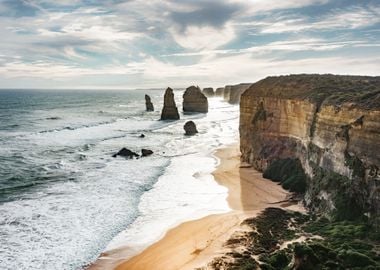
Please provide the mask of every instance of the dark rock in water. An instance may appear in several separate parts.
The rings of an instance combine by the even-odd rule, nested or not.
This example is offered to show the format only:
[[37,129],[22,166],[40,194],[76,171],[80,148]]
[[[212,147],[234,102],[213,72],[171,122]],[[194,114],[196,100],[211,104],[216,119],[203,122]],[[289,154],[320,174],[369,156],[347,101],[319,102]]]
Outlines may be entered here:
[[148,149],[143,149],[141,150],[142,154],[142,158],[143,157],[149,156],[153,154],[153,151]]
[[151,103],[151,99],[149,95],[145,95],[146,111],[154,111],[154,107],[152,101]]
[[214,97],[214,91],[212,87],[207,87],[209,88],[204,88],[202,92],[206,97]]
[[194,112],[207,113],[208,111],[208,102],[207,98],[201,91],[199,87],[191,86],[189,87],[188,87],[183,95],[183,111],[186,112]]
[[178,120],[180,117],[175,103],[173,90],[169,87],[168,87],[165,92],[164,99],[164,104],[161,115],[161,120]]
[[145,138],[145,136],[146,135],[142,134],[138,137],[141,138]]
[[139,156],[138,154],[126,148],[122,148],[119,152],[113,155],[113,157],[121,156],[126,158],[131,159],[134,157],[138,158]]
[[187,121],[184,126],[185,134],[186,135],[193,135],[197,133],[198,133],[195,123],[192,121]]
[[215,94],[214,95],[218,97],[222,97],[224,96],[224,92],[225,88],[224,87],[220,87],[215,90]]

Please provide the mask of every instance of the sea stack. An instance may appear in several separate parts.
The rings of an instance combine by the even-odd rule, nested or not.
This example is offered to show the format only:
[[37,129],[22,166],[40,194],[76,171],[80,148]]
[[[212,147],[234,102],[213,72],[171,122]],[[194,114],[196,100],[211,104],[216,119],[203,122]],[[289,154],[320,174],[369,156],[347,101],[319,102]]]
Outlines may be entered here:
[[168,87],[165,92],[164,99],[164,104],[161,115],[161,120],[176,120],[180,119],[179,113],[175,103],[173,89],[172,89],[169,87]]
[[216,89],[214,95],[218,97],[223,97],[224,93],[224,89],[226,89],[224,87],[220,87]]
[[208,102],[207,98],[201,91],[199,87],[191,86],[189,87],[188,87],[183,95],[183,111],[186,112],[192,112],[207,113],[208,111]]
[[186,135],[190,136],[192,135],[196,135],[194,134],[198,133],[195,123],[192,121],[187,121],[184,126],[185,134]]
[[150,96],[146,94],[145,97],[146,111],[154,111],[154,107],[152,102],[151,101],[151,100]]
[[206,87],[208,88],[204,88],[202,92],[206,97],[214,97],[214,89],[211,87]]

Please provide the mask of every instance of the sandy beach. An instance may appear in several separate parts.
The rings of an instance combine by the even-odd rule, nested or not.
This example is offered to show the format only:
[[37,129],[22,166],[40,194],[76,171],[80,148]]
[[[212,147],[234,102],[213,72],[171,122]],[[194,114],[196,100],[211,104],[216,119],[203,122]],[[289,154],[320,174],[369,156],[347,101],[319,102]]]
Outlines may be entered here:
[[216,256],[221,255],[227,251],[223,246],[233,233],[241,229],[240,225],[242,221],[248,217],[253,217],[269,206],[273,206],[296,209],[299,210],[299,206],[287,202],[289,193],[276,183],[270,181],[263,178],[261,174],[253,169],[246,166],[241,166],[239,157],[240,155],[238,144],[235,144],[219,150],[214,154],[220,159],[220,163],[213,175],[218,183],[228,188],[228,202],[231,208],[229,213],[223,214],[211,215],[201,219],[186,222],[169,231],[163,238],[146,249],[141,253],[128,260],[117,265],[115,269],[120,270],[125,270],[130,269],[137,270],[166,269],[164,270],[179,269],[193,269],[199,267],[204,267]]

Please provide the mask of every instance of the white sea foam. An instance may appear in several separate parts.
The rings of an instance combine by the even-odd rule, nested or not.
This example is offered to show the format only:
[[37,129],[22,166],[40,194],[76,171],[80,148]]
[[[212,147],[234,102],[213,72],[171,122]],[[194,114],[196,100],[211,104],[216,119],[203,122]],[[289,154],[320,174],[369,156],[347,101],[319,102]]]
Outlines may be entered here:
[[[84,111],[64,113],[65,109],[31,111],[29,118],[37,122],[37,129],[27,126],[23,130],[7,131],[6,137],[0,138],[0,157],[4,160],[18,160],[9,165],[0,164],[5,173],[10,172],[12,176],[20,178],[20,183],[34,184],[16,192],[11,189],[5,200],[0,203],[0,269],[76,269],[96,259],[102,250],[128,245],[138,250],[162,236],[166,229],[183,220],[204,216],[210,213],[227,211],[226,189],[216,184],[211,174],[217,162],[211,155],[219,146],[237,141],[238,107],[229,105],[218,99],[209,99],[210,109],[208,114],[181,115],[181,121],[169,122],[158,121],[159,111],[148,114],[138,110],[139,101],[103,105],[99,120],[94,122],[94,113],[98,115],[99,105],[86,107]],[[122,147],[127,147],[137,152],[142,148],[153,149],[153,156],[136,160],[110,157]],[[190,137],[184,136],[183,125],[189,118],[196,122],[200,134]],[[151,96],[158,108],[162,102],[162,93],[152,92]],[[61,116],[58,120],[46,120],[49,114]],[[14,180],[2,183],[4,186],[16,184]],[[181,97],[181,92],[175,92],[178,105]],[[139,138],[140,133],[147,135],[144,139]],[[22,181],[24,177],[30,177],[30,181]],[[69,125],[75,128],[61,129]],[[89,112],[88,123],[85,116]],[[120,108],[126,113],[119,113]]]

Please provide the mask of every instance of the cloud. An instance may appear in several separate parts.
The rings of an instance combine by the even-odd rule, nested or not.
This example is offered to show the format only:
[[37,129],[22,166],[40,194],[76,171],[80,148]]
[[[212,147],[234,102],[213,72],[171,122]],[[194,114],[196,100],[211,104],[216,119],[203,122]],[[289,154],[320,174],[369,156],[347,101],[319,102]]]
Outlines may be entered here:
[[338,29],[358,29],[374,25],[380,23],[380,7],[376,6],[356,6],[358,5],[345,8],[335,9],[322,16],[316,17],[309,17],[297,14],[272,14],[264,19],[238,23],[236,25],[254,28],[265,34],[275,33],[298,32],[310,30],[315,30],[334,31]]
[[187,28],[195,26],[200,28],[205,27],[221,28],[229,21],[234,14],[236,14],[243,9],[244,5],[239,3],[234,2],[212,1],[194,1],[188,3],[193,3],[191,10],[185,11],[171,11],[169,15],[172,21],[176,23],[182,31],[186,31]]
[[172,34],[175,41],[180,45],[185,48],[196,50],[211,49],[217,48],[229,42],[235,38],[235,31],[229,24],[221,29],[216,29],[212,27],[208,26],[188,26],[184,32],[179,32],[174,29],[170,30]]
[[197,82],[226,84],[254,80],[272,74],[301,72],[372,73],[380,67],[374,60],[379,46],[379,32],[375,29],[380,23],[380,6],[368,0],[360,2],[349,0],[334,1],[322,0],[176,0],[124,0],[89,1],[85,0],[0,0],[0,35],[2,39],[0,46],[0,87],[35,82],[45,86],[58,80],[62,86],[72,83],[76,88],[96,82],[102,85],[110,85],[148,87],[162,85],[184,86]]

